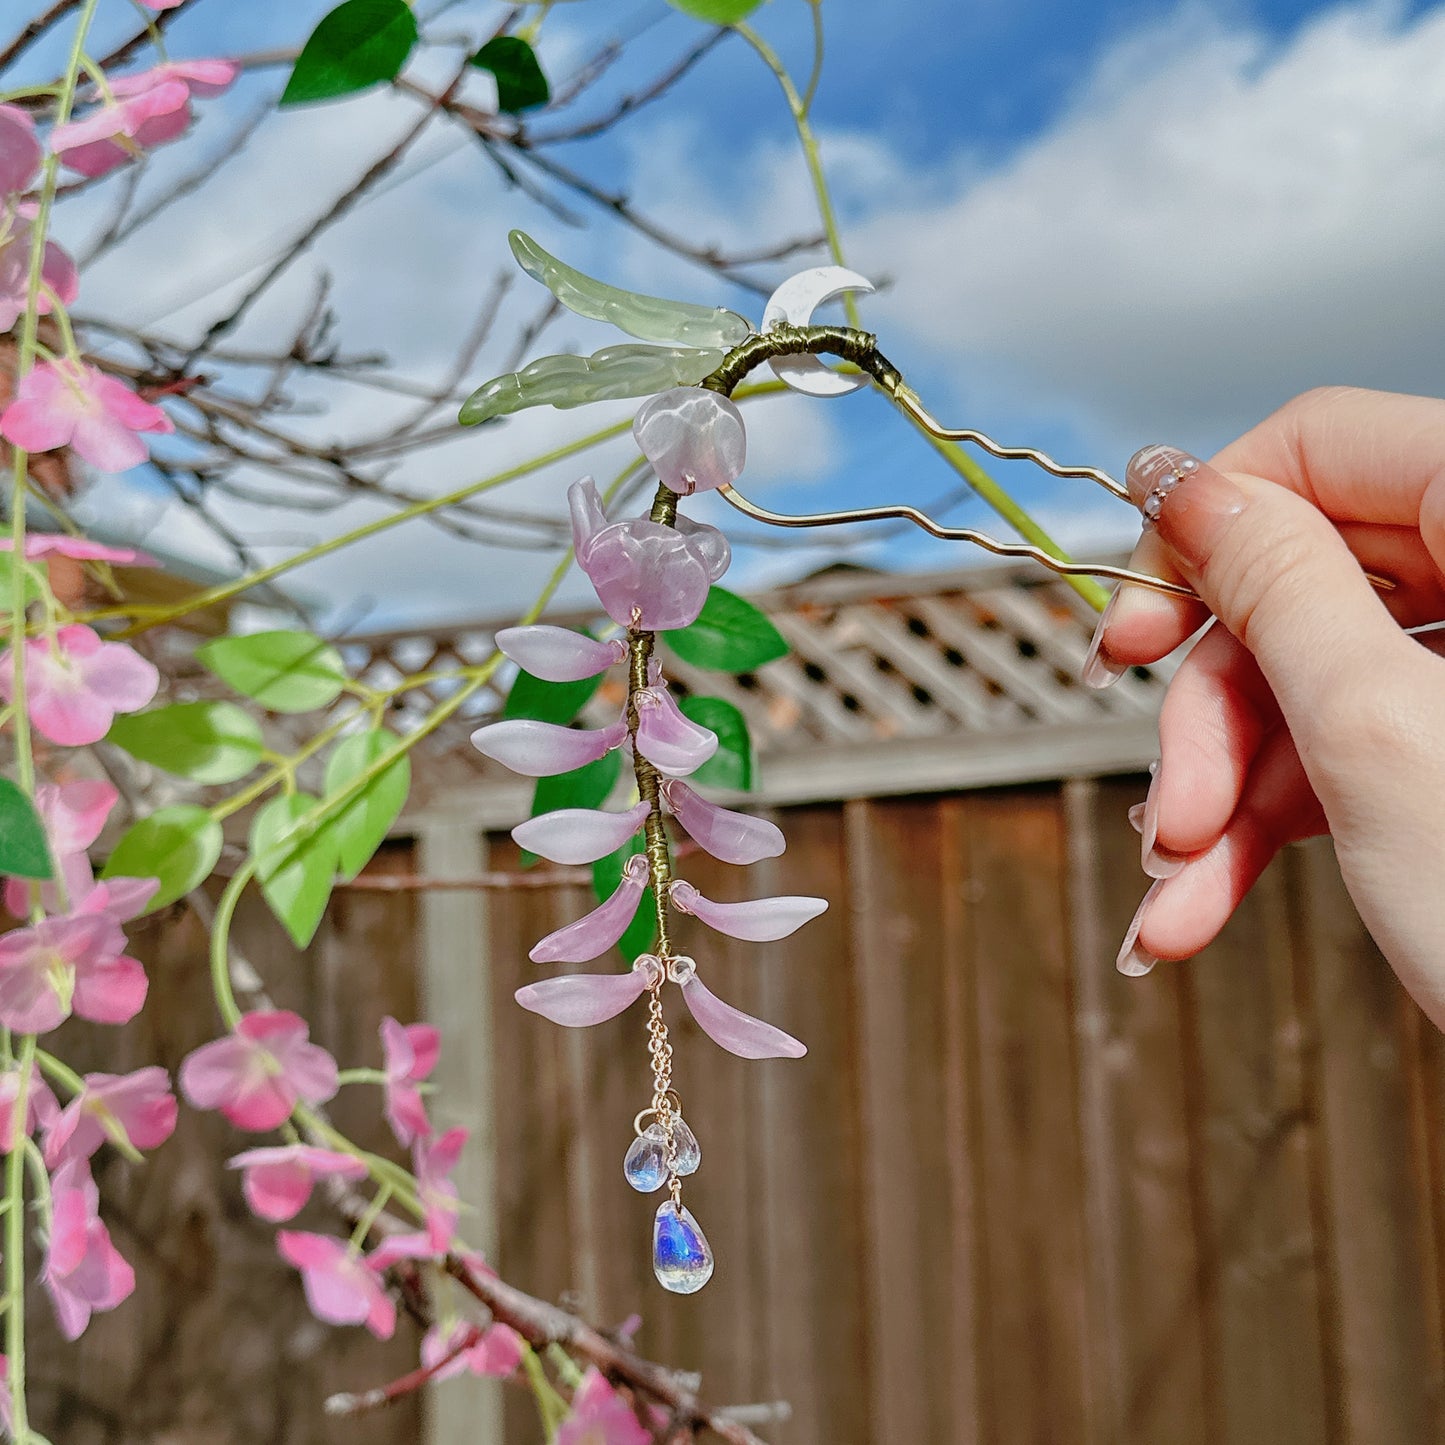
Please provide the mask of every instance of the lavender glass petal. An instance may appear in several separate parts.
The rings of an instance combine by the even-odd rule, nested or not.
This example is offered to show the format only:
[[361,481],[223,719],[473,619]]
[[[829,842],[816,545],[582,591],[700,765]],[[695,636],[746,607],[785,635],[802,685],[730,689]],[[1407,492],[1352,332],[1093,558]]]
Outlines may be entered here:
[[566,628],[543,625],[531,625],[500,630],[496,635],[496,645],[506,656],[535,677],[552,682],[578,681],[595,676],[622,660],[626,653],[626,644],[620,637],[603,642]]
[[527,719],[511,719],[484,726],[471,733],[471,742],[478,751],[520,774],[534,777],[549,776],[569,771],[595,761],[623,743],[627,736],[626,724],[621,722],[599,730],[583,730]]
[[719,1046],[739,1057],[753,1059],[784,1057],[797,1058],[806,1054],[806,1046],[776,1027],[743,1012],[722,1001],[695,976],[682,986],[683,998],[699,1027]]
[[730,400],[711,390],[697,387],[679,387],[650,398],[638,411],[633,428],[635,440],[665,486],[684,496],[730,484],[742,473],[746,456],[746,434],[741,412]]
[[635,693],[638,723],[636,734],[636,749],[661,772],[671,777],[684,776],[693,772],[716,752],[718,740],[715,734],[685,717],[665,688],[646,688]]
[[614,852],[642,827],[650,808],[645,800],[626,811],[615,813],[586,809],[561,809],[529,819],[511,830],[514,840],[523,848],[555,863],[567,865],[579,865],[593,862]]
[[558,1024],[569,1027],[587,1027],[603,1022],[618,1015],[638,999],[648,986],[642,974],[630,971],[616,974],[578,974],[561,976],[524,986],[515,992],[514,997],[521,1006]]
[[536,963],[586,962],[598,957],[619,941],[635,914],[648,876],[647,860],[641,855],[634,855],[625,866],[622,879],[617,888],[607,900],[582,918],[546,936],[532,948],[528,956]]
[[674,815],[694,841],[713,857],[732,864],[746,865],[783,854],[785,839],[780,829],[769,821],[721,807],[703,798],[685,784],[670,779],[662,784],[662,792]]
[[675,880],[671,886],[671,902],[681,911],[692,914],[710,927],[729,936],[750,941],[775,941],[791,934],[808,921],[825,911],[828,905],[826,900],[802,896],[783,896],[732,903],[719,903],[706,898],[691,884],[683,880]]

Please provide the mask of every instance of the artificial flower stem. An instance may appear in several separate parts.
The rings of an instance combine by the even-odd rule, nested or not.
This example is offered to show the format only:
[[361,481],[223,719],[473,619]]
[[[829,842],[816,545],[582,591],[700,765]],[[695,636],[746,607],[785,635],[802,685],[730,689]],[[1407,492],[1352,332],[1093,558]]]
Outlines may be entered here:
[[[25,1309],[25,1152],[23,1148],[12,1148],[6,1159],[5,1190],[4,1249],[6,1301],[5,1334],[11,1414],[11,1437],[16,1445],[30,1445],[25,1383],[26,1318]],[[36,1041],[32,1034],[20,1037],[18,1050],[19,1078],[12,1118],[22,1121],[27,1117],[31,1074],[34,1064]]]

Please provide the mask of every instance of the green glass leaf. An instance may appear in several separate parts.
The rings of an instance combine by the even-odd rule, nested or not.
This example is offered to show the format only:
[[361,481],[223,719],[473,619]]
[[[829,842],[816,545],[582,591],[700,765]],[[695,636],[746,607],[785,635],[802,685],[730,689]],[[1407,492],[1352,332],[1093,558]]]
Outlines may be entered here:
[[332,99],[396,78],[416,43],[418,31],[415,15],[405,0],[346,0],[322,19],[301,51],[279,103],[282,107]]
[[[642,953],[652,952],[656,939],[656,915],[650,883],[644,890],[636,913],[616,947],[630,964]],[[644,851],[643,839],[637,835],[616,852],[593,863],[594,891],[599,902],[611,896],[621,881],[623,869],[628,859]]]
[[46,880],[55,876],[42,822],[31,800],[22,789],[8,779],[0,778],[0,873],[26,878]]
[[522,230],[509,232],[509,243],[516,261],[530,277],[547,287],[562,305],[582,316],[612,324],[638,340],[707,349],[728,350],[744,342],[753,330],[749,321],[728,309],[662,299],[623,290],[585,275],[550,254]]
[[[410,787],[411,773],[409,756],[403,755],[364,785],[357,796],[336,815],[331,824],[342,878],[348,882],[358,874],[375,853],[406,802]],[[325,793],[333,796],[374,764],[400,740],[391,731],[379,728],[347,737],[338,744],[329,757],[325,774]]]
[[330,704],[341,692],[347,677],[343,661],[336,649],[309,632],[280,630],[218,638],[198,648],[196,656],[207,668],[237,692],[251,698],[272,711],[290,713],[310,711]]
[[667,0],[674,8],[695,18],[711,24],[726,25],[738,23],[759,8],[763,0]]
[[[595,809],[600,807],[612,793],[621,774],[623,763],[622,750],[613,750],[596,761],[566,773],[537,779],[530,813],[532,817],[563,808]],[[530,867],[538,861],[538,855],[524,851],[521,856],[522,867]]]
[[683,661],[695,666],[733,673],[750,671],[788,654],[788,644],[765,614],[753,604],[721,587],[713,586],[697,619],[691,625],[662,634],[666,645]]
[[193,805],[177,805],[163,808],[135,823],[121,838],[102,871],[102,880],[114,877],[157,877],[162,885],[147,907],[150,912],[172,903],[205,881],[220,856],[223,838],[221,825],[203,808]]
[[523,718],[559,724],[571,723],[601,686],[603,675],[572,682],[551,682],[539,679],[523,670],[519,670],[506,699],[501,715],[503,719]]
[[230,702],[191,702],[171,705],[141,713],[116,716],[106,739],[136,758],[155,765],[172,774],[208,784],[230,783],[246,775],[258,764],[264,746],[260,724],[240,707]]
[[547,104],[551,94],[549,84],[532,47],[526,40],[516,36],[501,35],[487,42],[469,61],[472,66],[491,73],[497,82],[499,111],[512,114]]
[[680,710],[691,720],[713,731],[719,738],[718,751],[688,778],[688,782],[737,791],[748,791],[753,787],[754,765],[752,742],[745,717],[738,708],[726,700],[709,696],[690,696],[680,700]]
[[587,357],[566,354],[540,358],[519,371],[494,378],[473,392],[462,407],[458,418],[462,425],[473,425],[542,404],[566,410],[600,401],[648,396],[675,386],[695,384],[721,364],[726,354],[720,350],[700,350],[688,347],[624,344],[605,348]]
[[250,846],[264,898],[299,949],[308,946],[325,912],[335,879],[337,856],[336,836],[326,822],[303,830],[299,821],[316,807],[318,800],[302,792],[275,798],[258,810],[251,827]]

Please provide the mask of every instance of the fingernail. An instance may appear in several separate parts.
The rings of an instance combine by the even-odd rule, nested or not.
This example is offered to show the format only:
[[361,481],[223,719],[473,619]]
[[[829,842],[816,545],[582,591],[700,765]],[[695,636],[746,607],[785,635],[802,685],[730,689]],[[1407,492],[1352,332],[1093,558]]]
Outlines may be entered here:
[[1104,690],[1118,680],[1127,669],[1127,665],[1120,665],[1111,661],[1102,647],[1106,631],[1124,589],[1122,586],[1117,588],[1098,619],[1081,672],[1081,679],[1084,685],[1095,690]]
[[1205,564],[1229,524],[1244,510],[1245,498],[1237,486],[1220,472],[1185,452],[1169,446],[1151,445],[1133,455],[1125,472],[1131,497],[1143,512],[1145,528],[1154,527],[1166,543],[1187,566],[1199,568]]
[[1151,781],[1144,805],[1140,828],[1141,838],[1141,866],[1146,875],[1157,880],[1163,880],[1179,872],[1184,865],[1184,860],[1161,852],[1156,846],[1158,819],[1159,797],[1160,763],[1156,761],[1150,765]]
[[1141,946],[1138,939],[1146,911],[1160,888],[1163,880],[1157,880],[1148,889],[1133,917],[1116,960],[1116,967],[1121,974],[1131,977],[1141,977],[1149,973],[1160,960]]
[[1130,807],[1128,811],[1128,821],[1135,831],[1142,834],[1145,803],[1138,803]]

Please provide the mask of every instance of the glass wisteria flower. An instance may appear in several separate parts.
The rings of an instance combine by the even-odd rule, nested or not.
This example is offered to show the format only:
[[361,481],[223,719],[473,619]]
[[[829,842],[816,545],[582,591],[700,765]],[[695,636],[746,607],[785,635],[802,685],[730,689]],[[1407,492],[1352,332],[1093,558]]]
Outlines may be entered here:
[[228,1168],[243,1170],[242,1189],[248,1206],[257,1217],[272,1222],[283,1222],[294,1218],[309,1200],[317,1179],[338,1177],[355,1181],[367,1177],[368,1169],[364,1161],[349,1154],[300,1143],[291,1145],[250,1149],[228,1160]]
[[647,399],[635,417],[633,431],[638,447],[652,465],[662,485],[683,496],[731,484],[742,473],[746,458],[746,434],[742,414],[732,401],[712,390],[698,387],[679,387]]
[[62,1334],[69,1340],[77,1340],[87,1327],[93,1312],[114,1309],[135,1290],[134,1270],[113,1245],[107,1228],[98,1216],[99,1196],[84,1159],[71,1159],[59,1168],[51,1179],[51,1225],[41,1280],[49,1293]]
[[388,1015],[380,1025],[385,1083],[384,1113],[399,1143],[408,1146],[432,1133],[421,1093],[417,1085],[426,1080],[436,1066],[440,1048],[440,1031],[433,1026],[424,1024],[403,1025]]
[[726,572],[732,554],[724,536],[714,528],[699,524],[675,527],[637,518],[608,523],[594,480],[586,478],[570,487],[568,496],[577,561],[591,581],[606,612],[618,625],[654,631],[681,628],[695,621],[707,597],[709,587]]
[[148,985],[142,964],[124,955],[125,937],[117,922],[103,914],[73,914],[43,919],[31,927],[16,929],[0,936],[0,1024],[18,1033],[46,1033],[61,1024],[72,1013],[95,1022],[118,1024],[128,1022],[143,1007]]
[[217,1109],[238,1128],[253,1132],[269,1131],[287,1120],[299,1101],[317,1105],[333,1098],[339,1085],[336,1061],[324,1048],[310,1042],[307,1022],[291,1011],[278,1010],[247,1013],[239,1020],[233,1034],[201,1046],[184,1059],[178,1080],[183,1094],[195,1109]]
[[33,121],[25,111],[14,105],[0,105],[0,198],[21,193],[30,187],[38,172],[43,158],[43,149]]
[[27,452],[42,452],[66,446],[102,472],[119,473],[143,463],[149,454],[143,433],[171,434],[175,427],[163,409],[143,400],[117,379],[88,364],[65,359],[38,363],[20,380],[13,400],[0,417],[0,436]]
[[121,1076],[94,1072],[84,1077],[84,1087],[45,1128],[44,1158],[51,1169],[70,1159],[89,1159],[106,1141],[135,1150],[155,1149],[169,1138],[177,1125],[178,1107],[165,1069],[151,1065]]
[[[25,657],[27,710],[35,728],[50,741],[62,746],[85,746],[104,738],[116,714],[134,712],[149,704],[159,687],[159,674],[155,665],[124,643],[103,641],[95,631],[82,623],[59,627],[53,639],[42,637],[27,640]],[[13,702],[14,664],[10,648],[0,655],[0,697]]]
[[362,1256],[342,1241],[315,1233],[279,1230],[276,1243],[281,1257],[300,1271],[308,1307],[317,1319],[330,1324],[362,1324],[378,1339],[389,1339],[395,1330],[396,1305],[382,1284],[378,1271]]

